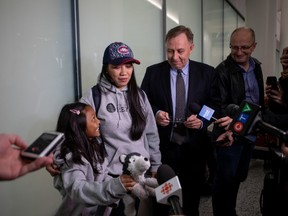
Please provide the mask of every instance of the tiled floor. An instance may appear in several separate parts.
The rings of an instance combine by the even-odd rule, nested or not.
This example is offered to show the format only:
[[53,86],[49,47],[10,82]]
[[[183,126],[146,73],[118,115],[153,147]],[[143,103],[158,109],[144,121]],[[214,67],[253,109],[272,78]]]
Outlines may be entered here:
[[[264,177],[265,174],[264,169],[264,161],[260,159],[252,159],[250,164],[250,168],[247,179],[241,184],[238,195],[237,208],[237,212],[238,216],[261,216],[260,207],[260,196],[263,185]],[[200,209],[200,216],[213,216],[212,209],[211,200],[211,196],[207,197],[203,197],[201,200]]]

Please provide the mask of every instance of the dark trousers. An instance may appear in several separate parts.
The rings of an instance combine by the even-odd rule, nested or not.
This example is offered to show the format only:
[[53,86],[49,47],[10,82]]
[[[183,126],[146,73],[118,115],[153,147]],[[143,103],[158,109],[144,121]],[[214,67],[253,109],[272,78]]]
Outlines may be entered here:
[[[185,143],[181,145],[181,146],[175,143],[170,143],[165,149],[161,149],[162,159],[162,164],[168,164],[175,172],[179,179],[182,189],[183,207],[182,207],[184,215],[188,216],[199,216],[199,211],[200,197],[201,187],[203,184],[205,177],[206,161],[204,149],[205,151],[204,145],[194,145],[190,143]],[[156,204],[155,209],[154,215],[160,216],[170,215],[170,206],[158,204]]]
[[236,206],[237,196],[240,184],[243,181],[247,178],[249,167],[250,162],[254,148],[254,144],[250,142],[245,143],[233,142],[232,146],[226,147],[220,147],[216,149],[217,163],[216,173],[215,176],[212,194],[212,200],[213,210],[214,216],[236,216]]

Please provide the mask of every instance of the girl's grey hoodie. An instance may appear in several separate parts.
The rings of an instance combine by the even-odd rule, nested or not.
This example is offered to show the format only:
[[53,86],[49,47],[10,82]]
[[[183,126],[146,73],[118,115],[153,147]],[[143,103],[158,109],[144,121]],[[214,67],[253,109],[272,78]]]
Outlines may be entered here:
[[67,154],[66,157],[67,163],[64,163],[64,159],[59,159],[60,148],[58,147],[54,155],[54,161],[60,168],[61,174],[54,177],[54,187],[59,190],[59,191],[63,197],[62,203],[59,208],[56,214],[58,216],[77,216],[81,215],[84,216],[99,215],[108,216],[113,208],[107,206],[112,204],[115,205],[127,192],[120,180],[120,178],[112,178],[107,175],[107,159],[103,164],[98,166],[98,169],[102,171],[102,173],[95,176],[90,163],[86,159],[82,157],[83,165],[73,163],[71,153]]

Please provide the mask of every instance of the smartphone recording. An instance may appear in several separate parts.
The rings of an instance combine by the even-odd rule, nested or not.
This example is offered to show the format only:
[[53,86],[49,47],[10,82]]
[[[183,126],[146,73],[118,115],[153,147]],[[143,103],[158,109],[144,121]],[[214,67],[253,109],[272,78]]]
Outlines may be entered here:
[[55,148],[55,147],[63,142],[65,138],[64,139],[64,134],[59,132],[45,132],[41,134],[31,145],[21,152],[21,156],[32,159],[35,159],[41,157],[48,156]]
[[266,85],[271,85],[272,90],[278,90],[278,87],[277,80],[276,76],[268,76],[266,80]]

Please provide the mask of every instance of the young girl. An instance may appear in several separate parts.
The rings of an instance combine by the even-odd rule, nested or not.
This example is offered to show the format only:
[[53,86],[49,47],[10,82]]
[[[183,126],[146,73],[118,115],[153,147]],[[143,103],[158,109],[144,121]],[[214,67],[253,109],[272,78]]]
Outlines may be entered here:
[[134,186],[135,182],[129,175],[121,175],[117,178],[112,178],[106,175],[106,169],[107,163],[105,148],[100,136],[99,126],[100,122],[96,116],[95,112],[91,106],[83,103],[72,103],[64,106],[61,111],[57,125],[57,131],[65,133],[65,141],[58,148],[55,153],[54,163],[60,168],[60,175],[54,176],[54,186],[59,190],[63,197],[63,201],[56,215],[109,215],[112,208],[107,206],[114,204],[126,194]]

